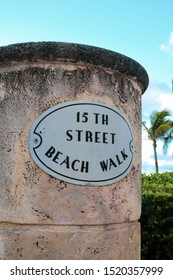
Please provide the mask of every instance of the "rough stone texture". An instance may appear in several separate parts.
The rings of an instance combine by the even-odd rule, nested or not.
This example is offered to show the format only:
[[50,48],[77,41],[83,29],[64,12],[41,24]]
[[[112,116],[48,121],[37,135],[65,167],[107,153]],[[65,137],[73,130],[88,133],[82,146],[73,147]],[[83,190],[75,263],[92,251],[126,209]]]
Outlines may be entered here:
[[132,59],[124,55],[112,51],[97,47],[78,44],[63,43],[61,42],[40,42],[38,43],[33,42],[25,43],[13,45],[9,45],[8,47],[0,47],[0,65],[11,65],[20,62],[56,61],[60,61],[76,63],[81,64],[81,63],[94,65],[95,66],[101,66],[106,68],[115,70],[125,75],[129,76],[133,79],[138,81],[143,91],[145,91],[148,85],[148,76],[144,68],[138,63]]
[[[80,258],[87,259],[99,258],[108,259],[113,258],[122,259],[138,258],[139,254],[131,256],[132,246],[128,237],[128,230],[124,231],[123,238],[117,247],[112,247],[112,253],[107,250],[102,250],[105,254],[96,255],[89,253],[82,246],[88,242],[94,244],[96,237],[92,230],[100,228],[105,240],[108,233],[109,224],[113,224],[119,237],[118,228],[123,228],[123,225],[115,225],[122,223],[128,228],[127,224],[138,220],[140,216],[140,210],[141,200],[140,196],[141,178],[141,96],[148,84],[148,77],[144,69],[136,62],[122,55],[98,48],[73,44],[55,43],[29,43],[0,48],[0,130],[1,134],[0,143],[0,157],[1,161],[0,178],[0,221],[5,223],[0,227],[5,227],[6,223],[16,223],[21,230],[21,235],[24,240],[25,253],[20,257],[17,253],[17,243],[15,227],[8,227],[8,231],[3,231],[3,239],[10,235],[12,250],[9,245],[3,258],[44,258],[41,254],[32,254],[28,247],[33,235],[36,241],[42,230],[47,238],[51,240],[51,248],[47,247],[45,258]],[[36,118],[47,109],[62,102],[76,99],[93,100],[101,101],[116,107],[125,114],[132,127],[135,143],[134,164],[128,176],[118,182],[111,185],[98,187],[78,186],[56,179],[42,171],[33,161],[30,156],[27,143],[29,131]],[[63,242],[70,244],[68,238],[75,229],[79,234],[82,254],[77,254],[78,246],[78,238],[73,240],[73,251],[62,253],[62,245],[56,243]],[[139,237],[133,243],[134,247],[139,245]],[[120,253],[123,243],[128,249]],[[51,230],[44,228],[44,225],[52,226]],[[24,228],[28,223],[27,230],[21,228],[23,224]],[[81,228],[84,224],[84,234]],[[138,229],[135,234],[139,234]],[[136,248],[133,252],[137,252]]]
[[17,225],[11,225],[5,224],[0,227],[0,259],[35,259],[41,259],[45,260],[50,259],[73,259],[77,260],[84,259],[84,260],[91,259],[96,259],[100,260],[106,259],[110,260],[115,259],[138,259],[140,256],[140,227],[137,221],[135,223],[101,226],[55,226],[34,226],[36,227]]

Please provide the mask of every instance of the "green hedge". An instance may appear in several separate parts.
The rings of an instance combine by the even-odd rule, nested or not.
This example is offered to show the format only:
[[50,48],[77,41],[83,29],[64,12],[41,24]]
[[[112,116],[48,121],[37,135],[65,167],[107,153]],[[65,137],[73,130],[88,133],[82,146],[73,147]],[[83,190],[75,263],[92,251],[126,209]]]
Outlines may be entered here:
[[168,172],[164,173],[147,175],[142,175],[142,204],[141,227],[141,244],[142,242],[141,258],[145,260],[164,260],[173,260],[173,172],[169,173]]

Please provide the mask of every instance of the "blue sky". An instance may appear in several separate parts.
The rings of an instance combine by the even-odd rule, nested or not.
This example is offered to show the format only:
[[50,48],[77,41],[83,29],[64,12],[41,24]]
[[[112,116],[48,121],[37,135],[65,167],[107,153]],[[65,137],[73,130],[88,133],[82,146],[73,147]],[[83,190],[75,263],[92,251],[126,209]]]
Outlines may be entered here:
[[[56,41],[78,43],[97,46],[109,49],[127,55],[142,64],[149,74],[150,80],[150,85],[143,97],[143,111],[142,109],[143,120],[147,121],[150,113],[155,110],[169,109],[173,116],[173,96],[172,89],[173,67],[173,0],[72,0],[31,0],[27,1],[23,0],[0,0],[0,46],[16,43],[34,41]],[[149,172],[154,171],[154,165],[152,145],[143,131],[142,151],[143,171]],[[172,144],[166,156],[162,152],[162,143],[158,143],[158,151],[160,171],[173,171],[173,160],[172,156],[173,148]]]

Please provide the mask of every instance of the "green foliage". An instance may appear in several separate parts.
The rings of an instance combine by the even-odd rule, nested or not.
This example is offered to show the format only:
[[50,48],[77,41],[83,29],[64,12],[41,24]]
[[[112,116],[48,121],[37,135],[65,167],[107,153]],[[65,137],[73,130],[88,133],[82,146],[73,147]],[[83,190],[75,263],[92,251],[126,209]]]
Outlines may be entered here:
[[141,258],[145,260],[151,259],[152,260],[162,260],[164,259],[169,260],[173,260],[173,172],[170,173],[166,172],[161,174],[142,175],[142,204],[141,227],[141,237],[142,247]]

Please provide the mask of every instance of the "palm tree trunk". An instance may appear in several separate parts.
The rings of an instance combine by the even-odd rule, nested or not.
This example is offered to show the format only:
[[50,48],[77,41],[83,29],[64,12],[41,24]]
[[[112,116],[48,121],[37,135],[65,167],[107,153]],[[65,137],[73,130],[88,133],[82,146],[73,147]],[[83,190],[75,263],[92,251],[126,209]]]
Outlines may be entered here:
[[158,173],[159,173],[158,162],[157,157],[157,153],[156,149],[157,147],[156,140],[153,140],[153,145],[154,153],[155,167],[155,172]]

